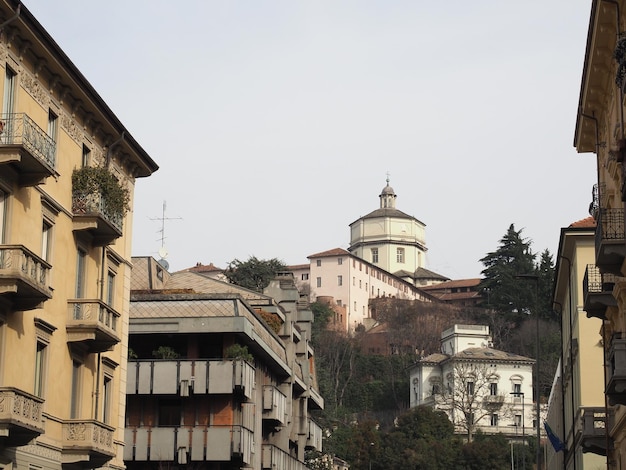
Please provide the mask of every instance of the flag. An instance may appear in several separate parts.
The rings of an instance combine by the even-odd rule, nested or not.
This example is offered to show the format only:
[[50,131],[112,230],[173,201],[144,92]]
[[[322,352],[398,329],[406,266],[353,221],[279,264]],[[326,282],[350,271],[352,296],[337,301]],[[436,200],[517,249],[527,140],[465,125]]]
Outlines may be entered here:
[[566,447],[565,445],[560,439],[552,430],[546,421],[544,421],[544,426],[548,437],[555,451],[555,452],[564,451]]

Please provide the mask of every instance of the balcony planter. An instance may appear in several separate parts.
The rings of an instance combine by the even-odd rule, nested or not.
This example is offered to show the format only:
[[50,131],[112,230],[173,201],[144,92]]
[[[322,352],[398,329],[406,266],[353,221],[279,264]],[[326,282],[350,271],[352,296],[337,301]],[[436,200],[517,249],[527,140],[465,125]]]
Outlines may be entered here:
[[613,57],[617,62],[618,65],[616,74],[615,83],[621,90],[625,84],[626,72],[626,36],[622,35],[618,39],[615,50],[614,49]]
[[130,198],[129,191],[121,185],[115,176],[106,167],[83,167],[79,169],[75,169],[72,175],[72,183],[73,193],[78,194],[97,194],[101,195],[104,204],[108,212],[124,217],[130,208],[129,204]]

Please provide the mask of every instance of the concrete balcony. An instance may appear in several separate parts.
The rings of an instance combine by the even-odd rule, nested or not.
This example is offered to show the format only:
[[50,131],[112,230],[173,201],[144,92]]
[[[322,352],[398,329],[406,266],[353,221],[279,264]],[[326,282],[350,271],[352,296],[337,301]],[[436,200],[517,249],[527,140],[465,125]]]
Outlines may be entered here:
[[609,404],[613,406],[619,404],[626,405],[626,340],[614,335],[609,348],[607,364],[607,383],[605,392],[609,400]]
[[306,448],[318,451],[318,452],[322,452],[322,429],[315,421],[310,418],[307,419],[308,432],[306,442]]
[[483,406],[491,410],[496,410],[502,407],[504,403],[505,397],[502,395],[485,395],[483,398]]
[[606,412],[605,408],[597,407],[584,407],[579,411],[578,418],[580,421],[580,432],[581,446],[583,451],[605,456],[607,455],[607,440],[606,429],[607,425]]
[[101,352],[109,350],[114,346],[120,342],[119,329],[119,320],[120,314],[105,303],[99,300],[91,299],[74,299],[68,301],[68,318],[66,327],[67,335],[67,341],[73,343],[78,342],[86,345],[90,352]]
[[311,409],[315,409],[322,410],[324,407],[324,399],[316,389],[311,385],[309,388],[309,405]]
[[602,319],[606,319],[606,308],[618,305],[612,294],[613,288],[616,282],[616,275],[609,273],[602,274],[597,266],[593,265],[587,265],[583,283],[584,309],[588,318],[594,317]]
[[264,470],[274,470],[278,469],[283,470],[308,470],[307,466],[279,448],[273,445],[265,444],[262,447],[262,457],[261,468]]
[[68,420],[63,423],[62,458],[62,464],[75,464],[79,467],[86,468],[92,468],[101,467],[115,455],[115,448],[113,440],[114,428],[96,420]]
[[51,298],[52,294],[48,282],[51,265],[21,245],[0,245],[0,296],[11,304],[12,309],[22,311],[39,308],[43,302]]
[[180,464],[187,464],[191,462],[227,462],[234,460],[247,464],[251,463],[253,452],[253,433],[240,426],[204,426],[186,427],[179,426],[175,427],[155,427],[125,428],[124,460],[138,462],[176,462]]
[[42,409],[44,400],[40,398],[18,389],[10,387],[0,387],[0,444],[5,438],[7,446],[19,446],[24,445],[44,432],[45,430],[42,417]]
[[278,388],[272,385],[267,385],[263,387],[263,412],[262,416],[263,420],[272,421],[278,425],[282,425],[286,423],[286,408],[287,398]]
[[47,177],[55,175],[56,153],[56,142],[49,136],[27,115],[23,113],[16,114],[5,114],[0,117],[0,165],[9,164],[15,169],[18,176],[18,184],[22,186],[33,186],[45,183]]
[[137,394],[174,395],[187,396],[192,393],[196,395],[211,394],[239,394],[245,399],[251,399],[255,385],[255,369],[244,360],[130,360],[128,364],[127,395]]
[[595,237],[596,259],[596,265],[602,273],[609,273],[617,275],[621,275],[621,269],[626,253],[626,248],[624,232],[624,209],[607,209],[601,208],[597,210],[598,217]]
[[116,239],[121,237],[123,233],[123,218],[122,214],[107,209],[104,198],[101,194],[73,192],[72,197],[72,211],[74,216],[73,227],[73,231],[88,231],[93,237],[93,242],[94,246],[103,246],[111,244]]

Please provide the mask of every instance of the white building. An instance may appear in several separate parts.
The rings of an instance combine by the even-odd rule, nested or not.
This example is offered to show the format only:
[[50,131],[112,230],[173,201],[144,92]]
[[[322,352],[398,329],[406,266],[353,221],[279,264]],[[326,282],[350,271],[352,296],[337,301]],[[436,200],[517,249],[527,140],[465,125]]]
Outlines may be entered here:
[[427,356],[411,367],[409,371],[411,388],[410,407],[425,405],[446,411],[455,428],[455,433],[472,436],[477,430],[490,434],[501,433],[512,439],[534,435],[534,415],[532,374],[534,359],[492,349],[488,326],[478,325],[456,325],[442,333],[441,340],[442,352]]

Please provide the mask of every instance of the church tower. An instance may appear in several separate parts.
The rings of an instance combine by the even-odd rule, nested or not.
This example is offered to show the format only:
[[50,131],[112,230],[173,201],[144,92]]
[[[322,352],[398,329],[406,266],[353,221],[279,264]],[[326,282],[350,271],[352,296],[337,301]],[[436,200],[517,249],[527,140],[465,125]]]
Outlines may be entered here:
[[425,266],[425,254],[427,250],[425,240],[425,224],[414,217],[406,214],[396,208],[396,195],[387,178],[386,183],[379,196],[380,202],[380,207],[350,224],[351,234],[349,252],[384,269],[389,272],[414,283],[416,271]]

